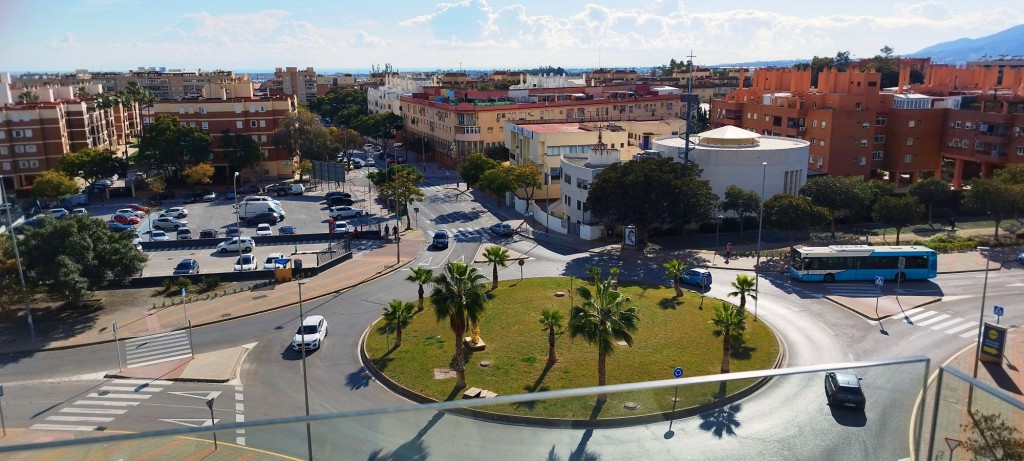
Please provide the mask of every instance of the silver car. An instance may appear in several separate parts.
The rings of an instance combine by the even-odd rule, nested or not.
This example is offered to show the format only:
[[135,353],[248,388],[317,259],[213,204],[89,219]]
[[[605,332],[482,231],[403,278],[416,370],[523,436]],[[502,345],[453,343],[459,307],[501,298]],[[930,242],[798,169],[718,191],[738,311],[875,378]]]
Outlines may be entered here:
[[187,227],[188,223],[187,221],[168,216],[161,216],[151,221],[151,225],[154,229],[169,230],[173,230],[175,231],[180,228]]

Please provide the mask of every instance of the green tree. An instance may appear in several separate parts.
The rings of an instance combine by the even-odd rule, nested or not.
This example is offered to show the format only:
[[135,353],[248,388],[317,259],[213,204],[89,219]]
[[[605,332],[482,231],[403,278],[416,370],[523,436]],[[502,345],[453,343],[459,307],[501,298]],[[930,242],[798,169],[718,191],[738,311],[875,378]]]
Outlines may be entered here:
[[[572,307],[569,318],[568,331],[571,338],[582,337],[588,344],[597,346],[598,354],[597,374],[599,387],[606,385],[606,358],[614,352],[616,342],[621,341],[632,347],[633,339],[630,333],[638,330],[639,324],[638,307],[626,305],[632,302],[631,298],[612,288],[610,280],[598,280],[593,292],[585,286],[577,287],[577,294],[582,301],[581,305]],[[607,395],[603,393],[598,395],[598,401],[607,401]]]
[[740,234],[742,239],[743,234],[745,217],[758,212],[761,204],[761,200],[758,193],[735,185],[729,185],[724,194],[724,198],[719,207],[724,211],[731,211],[735,213],[740,223]]
[[17,98],[19,103],[26,104],[33,104],[38,103],[40,99],[39,95],[35,92],[30,90],[26,90],[19,94]]
[[356,88],[340,87],[331,88],[326,94],[317,97],[309,106],[310,110],[339,127],[348,127],[354,124],[362,117],[368,115],[367,95],[365,90]]
[[451,365],[457,376],[456,388],[466,387],[464,340],[464,335],[469,325],[478,323],[485,309],[488,300],[483,280],[486,278],[478,273],[477,269],[460,262],[450,262],[445,265],[443,272],[433,280],[434,287],[430,297],[438,322],[447,320],[455,338],[455,353]]
[[885,225],[896,229],[896,244],[900,245],[900,235],[903,228],[919,220],[925,211],[924,206],[919,203],[915,197],[911,196],[884,196],[875,205],[872,211],[872,216],[876,221]]
[[810,198],[815,205],[823,207],[828,210],[829,221],[831,226],[832,239],[836,239],[836,218],[848,215],[857,215],[870,200],[870,191],[867,185],[860,177],[849,177],[825,176],[810,179],[800,191],[801,195]]
[[180,125],[177,117],[166,114],[161,114],[148,126],[139,143],[139,151],[135,160],[144,167],[165,170],[212,160],[212,138],[209,134],[199,128]]
[[[6,232],[0,235],[0,317],[5,317],[10,312],[18,307],[24,301],[18,270],[17,262],[14,255],[10,232]],[[0,223],[4,223],[6,218],[2,218]],[[0,224],[0,230],[4,225]]]
[[264,153],[259,143],[250,137],[240,133],[233,133],[230,129],[226,129],[221,132],[221,148],[232,172],[238,172],[244,174],[249,171],[249,176],[255,183],[259,178],[262,172],[261,166],[264,159]]
[[714,338],[723,338],[723,356],[720,371],[722,374],[730,372],[730,358],[733,346],[738,346],[742,344],[746,326],[745,324],[746,312],[730,304],[723,302],[721,307],[716,307],[713,318],[708,322],[715,327],[712,331]]
[[396,205],[406,212],[406,229],[411,229],[411,218],[408,212],[408,208],[412,203],[422,200],[424,196],[422,190],[418,187],[423,181],[423,175],[416,168],[405,164],[402,165],[393,165],[384,170],[379,170],[368,175],[372,183],[377,186],[379,196],[384,199],[396,198]]
[[411,274],[405,280],[418,284],[418,302],[417,313],[423,311],[424,307],[424,303],[425,285],[432,283],[434,279],[434,275],[432,270],[428,268],[423,268],[415,267],[410,270]]
[[590,278],[592,284],[596,285],[600,280],[601,275],[602,271],[600,267],[594,266],[590,266],[592,267],[587,268],[586,272]]
[[728,293],[726,297],[739,297],[740,299],[739,309],[744,312],[746,311],[746,302],[747,298],[757,300],[756,279],[745,274],[740,274],[735,277],[737,278],[730,284],[735,291]]
[[198,184],[211,184],[214,171],[214,167],[208,162],[204,162],[186,167],[183,171],[184,178],[191,188]]
[[970,422],[961,425],[962,429],[972,435],[963,442],[964,449],[972,454],[974,460],[1024,460],[1024,441],[1017,426],[1013,424],[1008,424],[1001,414],[988,414],[973,409],[970,413]]
[[65,154],[61,157],[59,169],[72,178],[79,177],[86,181],[89,186],[98,180],[110,176],[118,171],[119,165],[114,156],[112,151],[85,148],[77,152]]
[[496,145],[485,148],[484,155],[493,160],[497,162],[506,162],[510,160],[510,150],[503,145]]
[[348,128],[331,128],[330,130],[333,142],[341,151],[344,155],[345,163],[351,162],[351,155],[350,151],[358,149],[363,145],[363,137],[355,130]]
[[891,196],[895,194],[895,189],[893,183],[876,179],[871,179],[864,182],[869,194],[869,200],[863,209],[864,209],[870,212],[879,201],[883,197]]
[[645,241],[652,227],[658,225],[678,225],[689,221],[707,219],[719,198],[712,192],[708,181],[700,179],[701,171],[695,164],[684,164],[668,158],[643,158],[611,165],[598,174],[590,188],[588,204],[594,216],[608,224],[636,225],[640,231],[641,241]]
[[402,118],[394,113],[388,112],[366,115],[361,117],[350,126],[355,130],[364,136],[368,137],[381,139],[385,141],[389,141],[394,139],[396,133],[402,129]]
[[301,105],[297,111],[285,116],[280,126],[273,134],[273,144],[278,147],[284,149],[292,155],[304,159],[319,160],[324,161],[329,160],[335,149],[330,132],[327,128],[320,124],[319,118]]
[[561,312],[555,309],[546,309],[542,311],[539,321],[548,336],[548,344],[549,346],[547,364],[550,366],[556,363],[557,359],[555,351],[556,340],[564,331],[562,323],[563,317]]
[[506,268],[510,256],[508,250],[499,246],[490,246],[484,251],[483,256],[485,259],[485,263],[492,265],[492,291],[498,287],[498,267]]
[[308,159],[305,159],[300,161],[298,169],[299,173],[299,180],[302,181],[306,177],[312,174],[313,169],[313,165],[312,161]]
[[532,202],[533,197],[537,189],[542,186],[541,174],[538,168],[532,164],[514,165],[502,163],[493,168],[488,170],[479,178],[479,188],[499,196],[503,196],[508,193],[522,191],[522,197],[528,203]]
[[157,196],[157,203],[161,202],[160,194],[166,190],[166,181],[161,177],[156,177],[146,180],[147,187],[150,191],[154,192]]
[[999,230],[1002,221],[1014,215],[1020,208],[1024,194],[1021,187],[994,179],[976,179],[970,182],[971,189],[965,192],[964,202],[968,206],[989,214],[995,222],[994,231],[994,240],[999,241]]
[[673,287],[675,290],[676,297],[682,296],[683,293],[681,289],[679,278],[684,274],[688,267],[681,261],[677,259],[673,259],[667,263],[662,264],[666,271],[666,275],[672,282]]
[[477,186],[484,173],[499,166],[497,162],[480,153],[472,153],[466,159],[459,168],[459,174],[468,186]]
[[908,191],[910,195],[917,198],[919,202],[927,207],[928,224],[931,226],[933,222],[933,209],[935,205],[947,201],[952,195],[949,182],[936,177],[931,177],[926,179],[916,182],[910,186]]
[[48,170],[39,175],[32,184],[32,193],[35,197],[52,201],[64,196],[78,193],[80,189],[78,184],[72,178],[62,171],[56,170]]
[[411,302],[407,302],[395,299],[389,302],[383,309],[382,317],[387,328],[394,328],[396,332],[396,340],[394,346],[396,348],[401,346],[403,331],[411,322],[416,314],[415,305]]
[[27,271],[26,275],[29,282],[40,287],[54,299],[68,300],[72,305],[77,305],[91,292],[109,283],[126,282],[130,277],[140,273],[145,265],[148,256],[133,249],[131,233],[112,233],[105,222],[84,216],[77,216],[55,221],[49,225],[34,229],[26,229],[20,247]]
[[794,246],[794,232],[806,230],[815,225],[828,219],[828,210],[814,205],[808,197],[785,194],[778,194],[765,201],[764,208],[764,219],[769,226],[787,231],[790,247]]

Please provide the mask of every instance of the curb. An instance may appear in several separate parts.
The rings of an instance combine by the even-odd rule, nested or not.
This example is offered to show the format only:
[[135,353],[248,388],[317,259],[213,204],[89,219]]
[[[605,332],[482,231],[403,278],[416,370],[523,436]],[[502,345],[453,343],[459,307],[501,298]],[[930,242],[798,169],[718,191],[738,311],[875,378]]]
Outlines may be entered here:
[[[834,299],[830,296],[825,296],[821,299],[824,299],[848,310],[866,319],[873,321],[879,321],[883,319],[887,319],[893,317],[895,314],[879,317],[872,317],[864,314]],[[936,298],[915,306],[913,308],[918,308],[939,302],[943,300],[941,296]]]

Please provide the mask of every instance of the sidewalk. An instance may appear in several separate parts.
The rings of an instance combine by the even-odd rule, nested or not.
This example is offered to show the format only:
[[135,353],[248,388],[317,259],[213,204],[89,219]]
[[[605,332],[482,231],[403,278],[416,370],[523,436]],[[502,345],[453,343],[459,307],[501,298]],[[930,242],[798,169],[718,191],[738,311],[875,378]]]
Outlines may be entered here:
[[[226,442],[227,437],[222,434],[215,450],[213,441],[190,436],[156,437],[100,444],[88,444],[14,452],[2,455],[5,461],[23,461],[45,459],[79,460],[86,459],[132,460],[151,459],[199,460],[211,461],[226,460],[276,460],[297,460],[297,458]],[[0,438],[0,446],[7,446],[40,443],[51,443],[65,440],[94,438],[99,435],[117,435],[117,432],[38,431],[22,429],[7,429],[7,436]]]

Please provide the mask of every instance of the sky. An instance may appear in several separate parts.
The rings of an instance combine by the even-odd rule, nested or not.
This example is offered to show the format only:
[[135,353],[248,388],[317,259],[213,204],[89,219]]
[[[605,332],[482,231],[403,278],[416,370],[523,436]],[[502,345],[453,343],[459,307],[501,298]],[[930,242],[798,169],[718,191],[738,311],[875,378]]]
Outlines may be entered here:
[[397,71],[424,69],[518,69],[546,66],[573,68],[611,67],[624,68],[657,66],[692,55],[696,65],[763,60],[807,59],[847,50],[856,58],[875,56],[884,45],[907,55],[939,42],[985,36],[1024,22],[1021,0],[820,0],[813,2],[794,0],[615,0],[461,0],[437,1],[281,0],[214,1],[174,0],[0,0],[0,71],[65,71],[77,69],[123,71],[137,68],[263,70],[289,66],[362,71],[389,63]]

